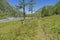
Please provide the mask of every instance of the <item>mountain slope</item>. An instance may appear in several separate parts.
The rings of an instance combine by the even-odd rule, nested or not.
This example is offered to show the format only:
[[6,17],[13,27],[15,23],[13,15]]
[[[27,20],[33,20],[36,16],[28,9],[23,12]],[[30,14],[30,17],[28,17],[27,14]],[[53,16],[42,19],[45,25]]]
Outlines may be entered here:
[[60,15],[55,15],[53,16],[47,17],[40,19],[40,22],[39,22],[41,26],[44,30],[47,38],[47,40],[60,40]]
[[17,10],[9,5],[6,1],[7,0],[0,0],[0,15],[3,16],[11,16],[15,17],[19,15],[20,17],[22,12],[17,11]]
[[55,15],[56,13],[56,15],[60,14],[60,1],[55,4],[56,5],[50,6],[45,6],[36,11],[34,15],[37,16],[43,17]]

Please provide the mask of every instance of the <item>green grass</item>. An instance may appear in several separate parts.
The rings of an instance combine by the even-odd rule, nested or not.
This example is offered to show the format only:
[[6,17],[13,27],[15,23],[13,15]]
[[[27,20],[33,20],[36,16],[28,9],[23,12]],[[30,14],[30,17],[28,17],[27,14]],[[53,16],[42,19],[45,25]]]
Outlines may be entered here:
[[5,19],[7,17],[5,16],[0,16],[0,19]]
[[11,39],[15,38],[15,32],[20,26],[20,22],[16,21],[11,22],[13,21],[9,22],[3,23],[0,23],[0,40],[13,40]]
[[23,24],[22,25],[21,21],[13,21],[4,23],[0,23],[0,40],[36,40],[40,38],[35,37],[39,34],[37,33],[38,29],[38,25],[36,23],[38,22],[35,20],[36,21],[32,20],[30,21]]
[[53,16],[42,18],[40,22],[42,27],[44,28],[47,38],[47,40],[60,40],[60,15],[55,15]]
[[41,27],[43,28],[45,33],[46,33],[47,40],[60,40],[60,17],[59,19],[60,15],[55,15],[53,16],[47,17],[39,19],[28,20],[23,23],[25,24],[22,24],[22,21],[13,21],[7,22],[3,23],[5,22],[1,23],[0,24],[0,40],[43,40],[43,32],[41,32],[40,28],[41,30],[40,26]]

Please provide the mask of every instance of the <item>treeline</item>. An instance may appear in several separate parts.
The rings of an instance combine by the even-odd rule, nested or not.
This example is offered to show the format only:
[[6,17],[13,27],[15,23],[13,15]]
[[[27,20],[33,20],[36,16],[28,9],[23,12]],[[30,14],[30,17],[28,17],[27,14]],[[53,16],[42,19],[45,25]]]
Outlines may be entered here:
[[54,15],[56,15],[60,14],[60,3],[59,1],[56,5],[52,6],[46,6],[42,8],[37,11],[36,10],[35,16],[42,17]]

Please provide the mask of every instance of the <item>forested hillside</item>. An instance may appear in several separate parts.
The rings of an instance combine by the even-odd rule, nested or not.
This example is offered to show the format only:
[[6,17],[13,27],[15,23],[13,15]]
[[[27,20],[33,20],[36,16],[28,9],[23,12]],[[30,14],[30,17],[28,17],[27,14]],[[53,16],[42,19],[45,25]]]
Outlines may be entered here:
[[36,12],[34,15],[36,16],[43,17],[47,16],[56,15],[60,14],[60,2],[56,3],[55,5],[51,6],[45,6],[42,8],[41,8],[37,11]]
[[4,18],[8,16],[10,17],[14,16],[13,17],[21,16],[21,13],[23,12],[16,11],[18,10],[14,8],[9,5],[6,1],[7,0],[0,0],[0,18]]

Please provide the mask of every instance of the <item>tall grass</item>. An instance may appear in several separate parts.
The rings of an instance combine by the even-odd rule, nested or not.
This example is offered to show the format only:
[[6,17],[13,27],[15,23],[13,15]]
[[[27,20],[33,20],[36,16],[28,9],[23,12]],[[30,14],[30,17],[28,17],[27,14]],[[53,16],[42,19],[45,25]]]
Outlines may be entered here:
[[41,33],[40,27],[42,27],[43,28],[45,33],[46,33],[47,40],[60,40],[60,17],[59,19],[60,15],[55,15],[53,16],[47,17],[38,19],[28,20],[25,21],[23,25],[22,22],[23,21],[13,21],[7,22],[3,23],[5,22],[1,23],[0,24],[0,40],[43,40],[42,35],[43,37],[43,33]]
[[13,21],[4,23],[0,23],[0,40],[38,40],[36,39],[40,40],[41,39],[36,37],[38,33],[37,34],[38,29],[37,20],[29,20],[27,23],[27,20],[24,24],[20,24],[23,22],[19,21]]
[[53,16],[42,18],[40,22],[42,27],[43,27],[45,31],[47,36],[47,40],[60,40],[60,15],[55,15]]

